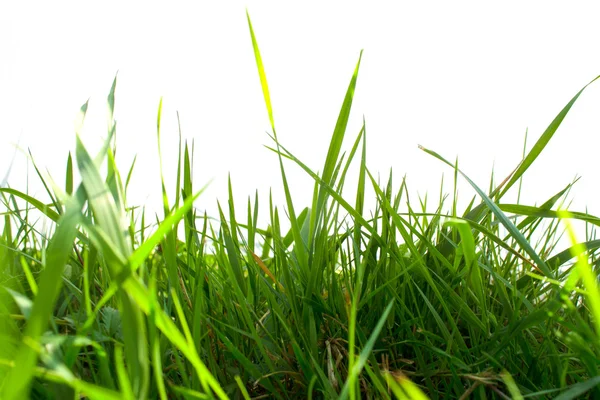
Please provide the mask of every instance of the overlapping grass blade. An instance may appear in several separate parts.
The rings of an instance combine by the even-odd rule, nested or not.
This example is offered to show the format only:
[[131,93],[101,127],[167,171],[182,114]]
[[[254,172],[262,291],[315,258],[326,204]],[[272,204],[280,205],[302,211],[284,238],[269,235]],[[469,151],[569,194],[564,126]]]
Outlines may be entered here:
[[66,206],[66,212],[60,219],[55,233],[51,241],[47,251],[44,271],[39,283],[39,291],[33,303],[32,311],[23,334],[23,340],[20,345],[14,361],[14,367],[9,373],[2,388],[2,398],[9,400],[28,398],[31,381],[34,375],[37,357],[38,340],[46,328],[62,284],[62,275],[66,262],[70,255],[80,219],[82,205],[80,196],[73,196]]
[[[552,278],[555,274],[550,270],[546,264],[540,257],[520,231],[517,228],[500,209],[496,203],[488,196],[466,175],[461,170],[457,170],[463,177],[475,190],[484,201],[485,204],[511,234],[524,251],[530,256],[536,265],[537,268],[547,276]],[[437,153],[420,146],[421,149],[431,155],[450,166],[454,168],[454,166]]]

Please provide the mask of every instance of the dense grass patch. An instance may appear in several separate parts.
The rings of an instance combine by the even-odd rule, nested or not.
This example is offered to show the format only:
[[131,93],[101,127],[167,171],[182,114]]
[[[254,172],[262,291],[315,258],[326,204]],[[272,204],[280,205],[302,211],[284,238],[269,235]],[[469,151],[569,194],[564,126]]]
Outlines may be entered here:
[[[192,206],[202,191],[192,187],[192,155],[186,143],[181,144],[174,200],[168,198],[163,178],[164,216],[157,220],[125,202],[131,168],[125,176],[116,166],[114,105],[116,78],[108,96],[109,130],[104,146],[93,156],[77,137],[76,152],[67,159],[64,187],[41,176],[51,203],[30,197],[25,190],[0,188],[5,209],[0,248],[0,398],[184,399],[425,398],[575,398],[600,397],[600,296],[598,290],[598,247],[593,228],[600,219],[586,213],[561,210],[572,184],[538,206],[503,202],[510,189],[520,191],[520,179],[546,146],[582,91],[574,96],[506,179],[482,189],[440,154],[425,148],[435,162],[443,162],[454,175],[452,196],[439,189],[439,206],[428,210],[426,201],[411,202],[405,180],[378,183],[367,167],[364,123],[347,156],[341,152],[360,66],[360,57],[348,86],[321,174],[315,173],[289,152],[277,138],[267,81],[254,32],[249,25],[271,130],[286,197],[285,207],[249,200],[242,204],[231,195],[220,207],[217,224]],[[292,163],[305,170],[315,181],[312,204],[299,208],[292,200],[284,166]],[[459,210],[455,187],[463,179],[478,193],[464,210]],[[351,164],[358,164],[358,186],[352,199],[340,196]],[[583,220],[589,227],[587,237],[576,239],[568,220]],[[372,190],[377,198],[373,212],[365,210],[365,197]],[[32,210],[42,213],[51,233],[42,232]],[[573,247],[556,248],[565,228]],[[259,210],[268,210],[269,224],[258,227]],[[247,220],[235,218],[241,209],[247,212]],[[81,125],[87,111],[87,103],[81,109]],[[156,121],[160,137],[161,106]]]

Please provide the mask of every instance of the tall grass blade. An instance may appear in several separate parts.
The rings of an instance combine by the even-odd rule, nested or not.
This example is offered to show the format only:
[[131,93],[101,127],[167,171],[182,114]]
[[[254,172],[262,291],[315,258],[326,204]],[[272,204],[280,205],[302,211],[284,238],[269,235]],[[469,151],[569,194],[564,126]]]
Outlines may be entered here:
[[600,78],[600,74],[583,87],[567,104],[549,125],[530,151],[517,168],[510,179],[499,193],[498,198],[501,198],[514,184],[524,173],[538,157],[544,149],[555,133],[570,110],[583,91],[591,84]]

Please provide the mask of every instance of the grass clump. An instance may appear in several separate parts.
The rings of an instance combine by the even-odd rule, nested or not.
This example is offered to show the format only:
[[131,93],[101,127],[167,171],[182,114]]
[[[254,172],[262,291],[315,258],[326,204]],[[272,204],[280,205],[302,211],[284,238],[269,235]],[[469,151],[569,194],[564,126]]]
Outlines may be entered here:
[[[364,122],[347,158],[341,153],[360,65],[360,57],[344,98],[321,175],[312,171],[278,141],[266,77],[254,33],[248,18],[257,66],[272,130],[273,150],[277,156],[286,198],[285,214],[270,200],[268,226],[258,227],[259,197],[244,204],[248,220],[238,221],[231,185],[226,207],[219,205],[218,224],[192,207],[202,190],[193,189],[191,154],[187,144],[181,145],[174,201],[170,203],[162,176],[164,217],[150,224],[144,210],[126,205],[126,187],[133,173],[129,170],[124,184],[115,162],[114,80],[108,99],[110,128],[103,148],[93,157],[78,138],[74,157],[68,156],[64,188],[41,176],[51,202],[47,203],[14,188],[0,188],[6,210],[0,242],[0,336],[0,397],[4,399],[40,398],[141,399],[360,398],[575,398],[600,396],[600,303],[597,254],[600,243],[592,233],[579,243],[567,224],[573,247],[557,248],[562,230],[560,219],[578,219],[594,227],[600,220],[589,214],[560,210],[572,183],[539,206],[506,203],[502,200],[541,153],[580,94],[567,104],[508,178],[484,191],[454,164],[432,150],[422,148],[454,171],[454,187],[464,178],[477,193],[463,212],[458,210],[456,191],[449,201],[441,187],[439,206],[429,211],[426,200],[411,203],[406,181],[379,184],[367,167]],[[283,161],[292,162],[306,171],[315,181],[312,204],[299,210],[292,200]],[[356,194],[350,201],[341,196],[349,167],[356,158],[359,167]],[[32,216],[34,208],[53,224],[51,235],[40,232]],[[364,200],[371,187],[377,199],[374,211],[367,217]],[[283,217],[289,219],[290,230],[282,230]],[[161,106],[156,120],[160,136]],[[82,124],[88,108],[81,107]],[[82,182],[73,180],[77,169]]]

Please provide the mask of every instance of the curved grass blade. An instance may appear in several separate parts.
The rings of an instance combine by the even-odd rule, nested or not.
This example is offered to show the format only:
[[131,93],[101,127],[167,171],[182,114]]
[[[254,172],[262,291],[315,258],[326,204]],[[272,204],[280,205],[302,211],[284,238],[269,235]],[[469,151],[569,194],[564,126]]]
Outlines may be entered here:
[[582,242],[572,246],[556,254],[552,257],[546,260],[547,264],[552,266],[557,269],[561,266],[568,261],[573,258],[573,252],[582,247],[589,252],[600,248],[600,240],[589,240],[591,241]]
[[60,219],[60,214],[52,209],[53,205],[47,205],[31,196],[24,193],[15,189],[9,188],[0,188],[0,192],[7,193],[18,197],[24,200],[29,203],[35,207],[41,212],[53,221],[56,222]]
[[532,259],[536,265],[537,268],[550,278],[555,278],[554,274],[536,252],[528,241],[518,229],[500,209],[496,203],[465,174],[450,163],[437,153],[422,146],[419,146],[420,149],[431,155],[453,168],[456,168],[459,172],[475,190],[484,201],[484,202],[491,211],[511,234],[517,242]]
[[498,198],[501,198],[525,172],[537,158],[544,149],[555,133],[570,110],[583,91],[591,84],[600,78],[600,74],[583,87],[558,114],[546,129],[530,151],[517,168],[510,179],[505,185],[503,190],[499,193]]

